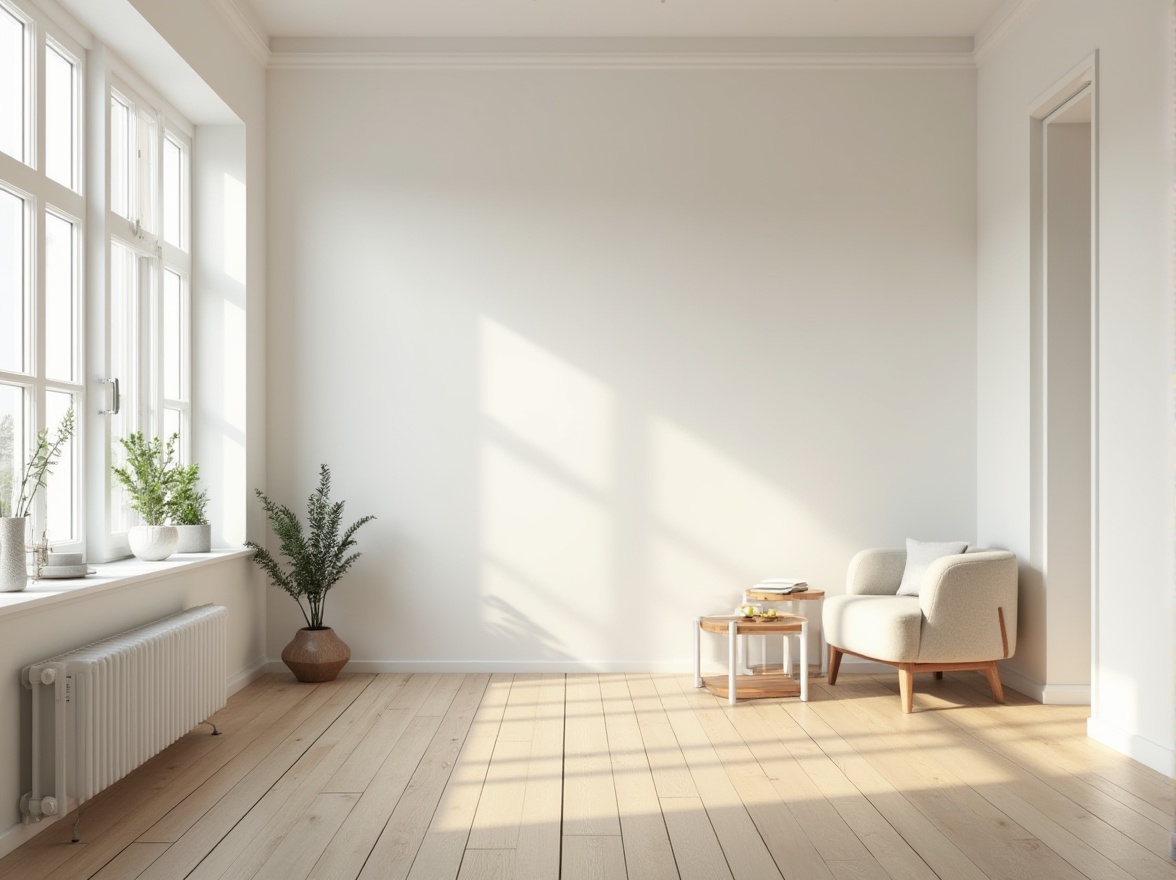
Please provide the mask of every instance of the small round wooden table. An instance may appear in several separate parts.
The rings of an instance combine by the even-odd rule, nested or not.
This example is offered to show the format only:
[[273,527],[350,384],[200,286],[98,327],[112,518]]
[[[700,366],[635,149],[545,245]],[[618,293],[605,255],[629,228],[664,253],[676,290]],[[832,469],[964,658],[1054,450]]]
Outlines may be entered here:
[[[745,590],[741,604],[765,604],[771,607],[788,604],[787,612],[796,613],[800,611],[800,607],[797,603],[812,601],[818,602],[815,617],[817,625],[818,658],[819,674],[826,674],[828,653],[824,638],[822,619],[823,603],[826,593],[822,590],[807,589],[799,592],[787,593],[771,590],[750,588]],[[786,654],[784,672],[791,673],[791,652]],[[800,654],[807,659],[807,654]]]
[[[694,669],[695,687],[704,687],[721,697],[725,696],[733,706],[739,698],[799,696],[800,700],[807,701],[808,689],[808,662],[799,663],[799,683],[786,672],[764,672],[748,675],[738,673],[738,636],[743,635],[782,635],[785,641],[785,657],[790,656],[789,637],[798,637],[800,656],[807,658],[807,619],[791,614],[779,614],[774,617],[708,616],[696,618],[694,629]],[[701,632],[728,635],[728,675],[704,679],[701,674]]]

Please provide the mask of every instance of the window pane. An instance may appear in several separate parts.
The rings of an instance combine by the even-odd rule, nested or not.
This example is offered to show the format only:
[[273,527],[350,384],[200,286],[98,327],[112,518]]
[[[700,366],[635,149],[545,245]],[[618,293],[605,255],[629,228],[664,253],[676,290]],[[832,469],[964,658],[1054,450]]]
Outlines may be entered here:
[[163,143],[163,191],[162,195],[163,235],[165,241],[177,247],[182,247],[182,214],[184,203],[183,151],[181,145],[166,137]]
[[164,397],[173,400],[180,400],[184,398],[183,385],[183,311],[182,279],[180,275],[170,270],[165,270],[163,274],[163,335]]
[[[139,283],[139,259],[132,250],[118,243],[111,243],[110,337],[111,341],[110,361],[112,376],[120,379],[121,405],[119,414],[108,416],[111,435],[111,453],[115,464],[122,465],[126,459],[120,439],[128,437],[138,428],[133,415],[138,407],[136,357],[137,306]],[[112,533],[126,531],[130,524],[129,513],[124,492],[117,481],[111,480],[110,519]]]
[[137,212],[131,219],[138,219],[143,229],[151,233],[157,233],[159,229],[157,214],[157,184],[155,176],[158,149],[156,141],[156,125],[155,118],[143,109],[139,109],[138,113],[131,121],[135,147],[131,162],[136,174],[133,194],[138,199],[131,204],[136,206]]
[[26,213],[24,199],[0,188],[0,369],[25,372],[25,341],[27,336],[26,317],[27,312],[26,279]]
[[19,495],[20,472],[23,466],[25,451],[25,412],[23,391],[19,387],[0,384],[0,515],[12,515]]
[[45,271],[46,321],[45,351],[46,355],[46,373],[49,378],[66,381],[75,381],[76,326],[75,289],[76,268],[74,224],[51,213],[47,213],[45,221],[46,239]]
[[123,217],[131,219],[131,169],[131,125],[132,115],[128,106],[116,98],[112,97],[111,106],[110,135],[110,172],[111,210]]
[[[183,434],[182,415],[180,411],[172,408],[168,408],[164,410],[164,425],[163,438],[169,438],[178,433],[182,438]],[[179,448],[183,448],[183,443],[179,443]]]
[[23,23],[6,10],[0,7],[0,81],[3,85],[0,89],[0,150],[21,161],[25,161],[26,128],[27,124],[26,96],[28,91],[25,75],[27,70],[25,30]]
[[[67,443],[62,445],[60,454],[46,482],[45,493],[47,528],[47,537],[50,543],[75,540],[76,536],[76,511],[75,444],[72,439]],[[51,443],[56,439],[58,428],[67,412],[73,405],[73,394],[48,390],[46,397],[46,425],[49,430]]]
[[45,171],[49,177],[71,188],[75,188],[75,131],[76,109],[74,64],[64,57],[51,46],[47,45],[45,56]]

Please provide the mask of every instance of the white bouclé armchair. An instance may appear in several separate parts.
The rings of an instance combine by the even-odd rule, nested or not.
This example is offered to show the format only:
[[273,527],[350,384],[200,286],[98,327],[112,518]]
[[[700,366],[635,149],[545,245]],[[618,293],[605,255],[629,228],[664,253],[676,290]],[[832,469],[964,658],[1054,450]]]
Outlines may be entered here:
[[913,712],[913,673],[976,670],[984,672],[997,703],[1005,701],[996,662],[1012,656],[1016,647],[1017,617],[1017,560],[1013,553],[996,549],[944,555],[930,563],[917,579],[917,595],[897,595],[908,562],[906,549],[874,549],[858,552],[850,562],[847,578],[847,595],[827,597],[823,611],[823,630],[829,646],[828,683],[834,686],[843,653],[897,666],[903,712]]

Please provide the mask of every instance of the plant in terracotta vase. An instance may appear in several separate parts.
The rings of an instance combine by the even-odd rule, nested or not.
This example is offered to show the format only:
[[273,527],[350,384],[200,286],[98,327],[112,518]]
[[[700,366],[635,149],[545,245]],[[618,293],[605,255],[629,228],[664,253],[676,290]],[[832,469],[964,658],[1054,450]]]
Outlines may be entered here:
[[207,490],[199,489],[199,463],[177,467],[175,484],[168,503],[168,518],[179,530],[179,544],[176,552],[209,552],[211,548],[211,527],[206,516]]
[[166,523],[171,507],[171,499],[178,482],[178,470],[176,448],[179,434],[174,434],[165,441],[158,437],[149,440],[139,431],[120,439],[125,453],[125,466],[112,468],[113,473],[128,495],[131,508],[138,512],[142,524],[131,528],[127,534],[132,554],[141,559],[156,561],[166,559],[176,551],[179,539],[178,529]]
[[327,594],[362,554],[352,551],[356,544],[354,534],[375,516],[365,516],[341,531],[344,501],[330,501],[330,468],[322,464],[318,489],[308,497],[306,530],[298,516],[286,506],[275,503],[259,490],[255,490],[279,543],[285,565],[259,544],[247,540],[246,545],[255,551],[254,560],[268,576],[271,582],[294,598],[307,624],[282,652],[282,659],[300,681],[330,681],[336,677],[350,657],[349,649],[323,621]]
[[[32,452],[21,475],[19,487],[15,485],[12,465],[16,458],[16,439],[12,417],[6,416],[0,424],[0,457],[8,466],[2,468],[5,477],[0,484],[4,496],[0,500],[0,592],[22,591],[27,583],[26,564],[26,534],[28,518],[37,491],[45,486],[66,445],[73,437],[75,426],[74,409],[69,407],[54,433],[45,428],[38,433]],[[19,489],[15,502],[11,501],[12,493]]]

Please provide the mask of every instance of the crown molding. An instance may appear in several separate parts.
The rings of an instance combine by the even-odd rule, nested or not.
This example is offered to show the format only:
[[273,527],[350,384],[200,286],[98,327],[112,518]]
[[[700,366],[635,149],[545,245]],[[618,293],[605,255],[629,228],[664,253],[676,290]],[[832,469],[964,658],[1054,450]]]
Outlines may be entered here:
[[258,22],[244,10],[237,0],[212,0],[212,4],[241,39],[252,56],[265,66],[269,66],[271,59],[271,53],[268,36]]
[[933,69],[974,67],[971,39],[680,39],[447,39],[277,38],[271,41],[269,66],[273,69],[683,69]]
[[907,55],[903,54],[805,54],[801,55],[731,54],[642,54],[492,53],[435,54],[427,53],[271,53],[270,69],[532,69],[551,68],[580,69],[935,69],[954,68],[973,69],[975,65],[970,54]]
[[1019,28],[1037,2],[1037,0],[1010,0],[990,18],[976,35],[975,44],[972,55],[976,66],[981,64],[1013,33]]

